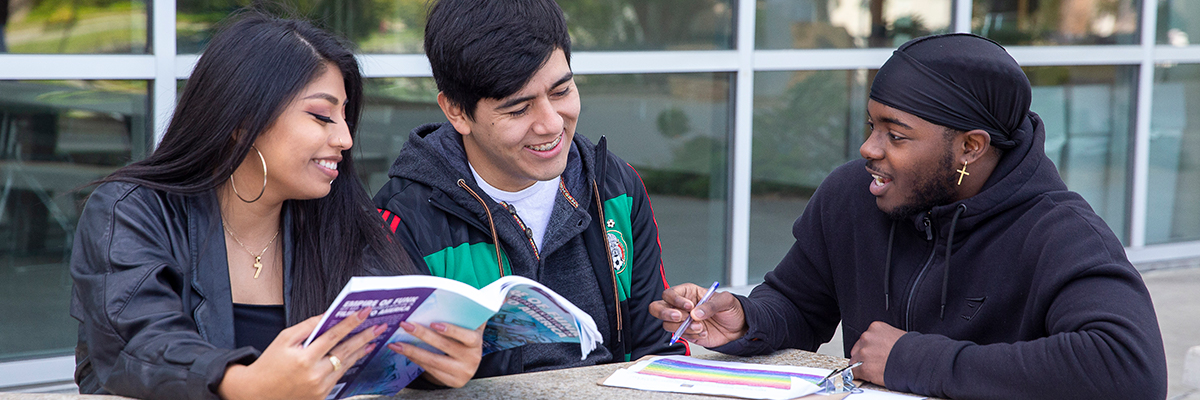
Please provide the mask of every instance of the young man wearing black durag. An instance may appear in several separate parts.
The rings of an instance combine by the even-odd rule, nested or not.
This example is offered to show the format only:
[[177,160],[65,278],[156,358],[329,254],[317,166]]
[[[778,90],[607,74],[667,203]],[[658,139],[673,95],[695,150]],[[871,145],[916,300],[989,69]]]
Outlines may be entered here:
[[1150,296],[1116,236],[1079,194],[1069,191],[1044,151],[1044,123],[1030,110],[1031,86],[1019,66],[998,43],[968,33],[918,38],[901,46],[876,74],[868,103],[869,136],[859,149],[863,158],[840,166],[823,182],[792,229],[797,241],[785,257],[749,297],[719,294],[700,307],[694,306],[705,289],[690,284],[673,287],[649,309],[673,331],[689,311],[696,321],[684,337],[719,352],[747,355],[789,348],[813,350],[831,338],[839,321],[850,362],[863,361],[855,376],[891,389],[939,397],[1015,399],[1163,399],[1167,389],[1164,349]]

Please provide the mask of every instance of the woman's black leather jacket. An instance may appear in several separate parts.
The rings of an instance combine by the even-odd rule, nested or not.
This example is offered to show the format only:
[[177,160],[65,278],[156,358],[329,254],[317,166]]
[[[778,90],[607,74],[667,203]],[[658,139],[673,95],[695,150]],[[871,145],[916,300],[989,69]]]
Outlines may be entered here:
[[[112,182],[101,185],[92,193],[79,220],[71,260],[71,272],[74,283],[70,313],[80,322],[75,379],[82,393],[116,394],[140,398],[217,399],[216,390],[229,364],[248,364],[260,355],[253,347],[234,348],[234,327],[225,242],[218,203],[213,192],[196,195],[173,194],[130,183]],[[292,244],[289,214],[284,211],[281,236],[284,271],[284,300],[291,298]]]

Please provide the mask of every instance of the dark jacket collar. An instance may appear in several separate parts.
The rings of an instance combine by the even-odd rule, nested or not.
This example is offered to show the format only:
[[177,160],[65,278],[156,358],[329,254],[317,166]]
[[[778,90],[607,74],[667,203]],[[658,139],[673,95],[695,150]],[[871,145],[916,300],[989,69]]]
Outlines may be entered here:
[[[193,312],[199,334],[209,342],[220,348],[234,348],[235,341],[229,268],[220,209],[214,191],[187,198],[189,246],[193,262],[193,278],[191,283],[194,289],[203,299]],[[282,224],[281,240],[284,266],[284,303],[287,311],[292,287],[291,275],[293,243],[289,208],[285,205],[281,216]]]
[[[396,177],[414,181],[441,191],[455,204],[469,211],[485,222],[486,218],[483,208],[470,194],[458,187],[457,182],[461,178],[477,193],[483,193],[475,181],[470,171],[462,141],[462,135],[456,131],[450,123],[432,123],[422,125],[413,129],[406,144],[389,170],[389,177]],[[562,177],[568,191],[581,203],[591,200],[591,182],[594,178],[595,144],[577,132],[574,136]]]

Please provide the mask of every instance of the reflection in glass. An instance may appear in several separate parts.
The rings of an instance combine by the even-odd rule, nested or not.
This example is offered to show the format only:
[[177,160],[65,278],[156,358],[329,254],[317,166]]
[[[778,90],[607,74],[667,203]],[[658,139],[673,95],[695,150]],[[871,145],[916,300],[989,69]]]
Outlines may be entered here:
[[1150,137],[1146,235],[1146,244],[1155,244],[1200,240],[1200,202],[1195,201],[1200,197],[1200,121],[1192,120],[1200,100],[1200,65],[1173,65],[1156,67],[1153,91]]
[[77,324],[68,314],[71,285],[68,263],[78,217],[89,190],[75,191],[78,187],[103,176],[135,159],[144,157],[149,142],[147,84],[141,81],[0,81],[0,177],[4,184],[0,192],[0,322],[0,361],[69,354],[75,345]]
[[816,188],[834,168],[860,157],[858,149],[865,135],[866,103],[869,78],[866,70],[839,71],[761,72],[755,73],[755,87],[752,154],[749,265],[748,282],[761,282],[765,273],[773,269],[794,243],[791,228],[794,221],[800,216]]
[[1200,2],[1193,0],[1158,0],[1158,10],[1157,43],[1175,46],[1187,46],[1193,44],[1190,42],[1200,42]]
[[[311,0],[281,0],[282,8],[292,9],[300,17],[308,19],[318,26],[339,34],[355,43],[361,53],[420,53],[423,42],[426,0],[343,0],[333,1]],[[215,31],[215,24],[237,10],[254,2],[250,0],[207,0],[203,1],[177,1],[177,53],[182,54],[198,54]]]
[[1030,67],[1024,69],[1033,87],[1033,101],[1031,107],[1043,120],[1046,130],[1045,152],[1057,167],[1062,178],[1070,190],[1079,193],[1123,242],[1127,240],[1129,150],[1136,106],[1136,66],[1060,66],[1056,67]]
[[583,51],[606,50],[691,50],[732,49],[734,33],[734,9],[736,2],[732,0],[558,0],[566,16],[574,50]]
[[728,152],[732,110],[730,100],[733,74],[725,73],[590,75],[576,76],[582,107],[577,132],[596,142],[603,136],[608,137],[608,149],[636,168],[650,195],[658,225],[666,276],[669,283],[706,282],[725,278],[727,230]]
[[[731,49],[733,45],[733,0],[560,0],[560,5],[567,17],[573,50],[686,50]],[[354,0],[332,1],[308,0],[281,0],[284,6],[294,9],[299,15],[354,42],[362,53],[422,53],[427,0]],[[180,1],[177,6],[177,45],[179,54],[197,54],[212,35],[215,24],[237,9],[250,4],[252,0],[216,0],[212,1]]]
[[1141,0],[1069,0],[1047,1],[1023,0],[974,0],[972,11],[972,32],[992,39],[1004,45],[1055,45],[1140,44],[1139,32]]
[[0,53],[55,54],[76,54],[80,53],[99,54],[142,54],[147,52],[147,0],[112,0],[72,1],[50,0],[2,0],[0,4]]
[[436,102],[437,90],[433,78],[376,78],[364,80],[365,102],[353,151],[357,172],[367,188],[368,193],[372,195],[388,181],[388,170],[399,153],[413,128],[426,123],[445,122],[446,118]]
[[953,0],[757,0],[756,45],[758,49],[860,48],[873,47],[896,47],[912,38],[932,34],[949,32],[951,23]]

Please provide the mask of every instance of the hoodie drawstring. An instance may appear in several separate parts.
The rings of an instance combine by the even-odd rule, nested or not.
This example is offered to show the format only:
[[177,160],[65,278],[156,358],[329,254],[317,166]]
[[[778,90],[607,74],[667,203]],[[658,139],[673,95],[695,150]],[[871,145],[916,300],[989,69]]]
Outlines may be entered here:
[[488,206],[484,200],[478,195],[466,184],[464,179],[457,179],[457,185],[464,189],[482,205],[487,215],[489,225],[494,243],[497,265],[500,277],[504,277],[505,275],[500,252],[499,238],[496,233],[495,227],[492,215]]
[[946,255],[941,292],[940,314],[939,319],[944,319],[944,310],[946,303],[950,264],[950,260],[953,244],[953,238],[959,216],[966,211],[966,205],[960,203],[956,208],[956,210],[952,218],[948,234]]
[[890,309],[890,272],[893,243],[896,221],[893,220],[889,233],[885,263],[884,287],[885,301],[885,311]]

